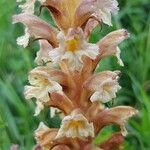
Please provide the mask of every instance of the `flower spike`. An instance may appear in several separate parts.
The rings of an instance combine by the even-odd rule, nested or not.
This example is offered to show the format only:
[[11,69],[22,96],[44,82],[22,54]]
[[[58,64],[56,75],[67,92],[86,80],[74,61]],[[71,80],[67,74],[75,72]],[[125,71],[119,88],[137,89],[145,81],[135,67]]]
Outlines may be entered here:
[[[38,128],[34,134],[37,144],[34,148],[34,150],[84,150],[108,150],[117,149],[122,145],[127,132],[125,125],[129,118],[137,114],[138,112],[135,108],[128,106],[118,106],[111,108],[109,108],[104,104],[116,99],[117,93],[121,88],[119,84],[119,79],[120,71],[108,71],[108,70],[97,73],[95,70],[100,60],[108,56],[116,56],[120,65],[123,66],[123,63],[120,57],[120,50],[118,45],[130,36],[126,29],[119,29],[110,33],[96,43],[90,43],[89,38],[90,40],[91,33],[96,26],[103,23],[112,26],[112,15],[117,14],[119,9],[117,0],[28,0],[19,6],[22,10],[21,14],[15,15],[13,17],[13,23],[22,23],[25,27],[25,34],[17,39],[17,44],[27,48],[31,37],[39,41],[40,50],[36,54],[35,63],[39,66],[30,71],[28,79],[30,84],[25,86],[24,94],[26,99],[35,99],[36,106],[35,111],[35,117],[46,107],[50,108],[50,116],[54,117],[56,113],[59,115],[62,120],[59,130],[55,128],[51,129],[42,122],[40,123]],[[102,128],[111,124],[119,126],[120,130],[118,133],[114,133],[110,138],[97,145],[93,145],[93,141]],[[56,26],[51,25],[34,15],[34,6],[37,1],[41,4],[40,8],[46,8],[50,11]]]

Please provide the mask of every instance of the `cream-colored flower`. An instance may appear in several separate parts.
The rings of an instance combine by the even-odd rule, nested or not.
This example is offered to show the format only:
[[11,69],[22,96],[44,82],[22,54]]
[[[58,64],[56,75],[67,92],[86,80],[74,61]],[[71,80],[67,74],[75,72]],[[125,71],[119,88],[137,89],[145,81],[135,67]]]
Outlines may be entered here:
[[87,43],[86,38],[85,40],[84,34],[81,28],[77,28],[79,29],[69,29],[69,30],[66,36],[63,32],[60,32],[58,35],[59,47],[49,52],[49,56],[53,63],[58,63],[62,60],[68,60],[69,67],[73,70],[77,70],[81,69],[83,64],[82,57],[82,56],[86,56],[94,60],[99,53],[99,47],[95,44]]
[[96,101],[100,101],[104,103],[105,103],[111,100],[116,97],[116,92],[122,88],[119,85],[118,80],[119,76],[118,78],[118,72],[105,71],[101,73],[100,73],[96,75],[95,75],[86,81],[85,86],[85,87],[94,92],[91,97],[90,99],[92,102]]
[[94,16],[95,14],[98,18],[100,20],[106,24],[108,24],[110,26],[112,25],[111,20],[111,15],[117,13],[118,9],[119,11],[118,4],[117,0],[96,0],[94,5],[95,9],[95,11]]
[[89,123],[87,119],[81,114],[77,114],[73,112],[71,115],[64,117],[64,120],[63,118],[62,123],[57,135],[56,138],[68,137],[75,138],[81,138],[90,137],[88,136],[94,137],[94,128],[93,123]]
[[17,38],[17,44],[24,47],[24,48],[28,46],[29,42],[30,35],[28,31],[28,29],[26,26],[25,30],[25,34],[24,35]]
[[36,98],[37,100],[36,105],[37,103],[37,107],[35,111],[35,116],[39,114],[42,109],[44,108],[44,104],[48,102],[50,100],[49,95],[49,93],[54,92],[60,92],[62,91],[62,87],[55,81],[52,80],[51,77],[46,71],[38,70],[38,68],[36,68],[30,72],[29,77],[29,83],[32,85],[28,86],[29,85],[25,86],[25,89],[24,94],[26,99]]

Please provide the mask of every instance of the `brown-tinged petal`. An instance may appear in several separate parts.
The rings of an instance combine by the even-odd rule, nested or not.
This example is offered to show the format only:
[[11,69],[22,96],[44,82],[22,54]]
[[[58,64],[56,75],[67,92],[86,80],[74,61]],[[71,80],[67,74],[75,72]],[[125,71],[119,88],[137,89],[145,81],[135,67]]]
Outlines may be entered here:
[[103,72],[102,72],[98,74],[94,75],[85,81],[84,86],[87,89],[93,92],[94,92],[91,97],[90,100],[93,102],[97,101],[101,101],[101,102],[105,103],[111,100],[116,97],[116,94],[118,90],[120,90],[121,87],[120,87],[118,82],[119,76],[118,77],[119,71],[113,71],[115,72],[109,71],[105,71]]
[[56,134],[57,136],[58,129],[51,129],[46,126],[43,122],[41,122],[38,128],[35,132],[35,138],[38,144],[45,148],[49,148],[49,149],[54,146],[53,140],[54,141],[55,139]]
[[93,87],[99,83],[103,82],[105,79],[109,78],[114,79],[118,78],[118,76],[120,73],[120,71],[104,71],[97,74],[94,74],[93,76],[89,78],[85,81],[84,86],[85,87],[90,90],[90,89],[95,88]]
[[104,22],[104,23],[110,25],[108,26],[112,25],[111,22],[111,16],[112,14],[116,14],[118,12],[119,8],[118,9],[118,4],[117,0],[95,0],[94,5],[95,10],[94,15],[98,17],[96,18],[100,19],[98,20]]
[[123,41],[129,37],[129,34],[127,30],[123,29],[119,29],[119,30],[114,31],[105,36],[102,40],[100,40],[98,44],[100,49],[100,53],[101,57],[110,56],[108,55],[113,55],[115,54],[117,50],[116,49],[119,44]]
[[58,130],[59,129],[51,129],[48,127],[42,122],[39,125],[39,126],[37,130],[35,130],[34,135],[37,142],[37,144],[38,144],[43,148],[50,150],[57,146],[58,145],[66,145],[65,149],[67,147],[68,149],[67,145],[72,147],[73,149],[74,150],[78,149],[75,147],[79,146],[75,144],[78,144],[74,141],[76,140],[73,140],[69,138],[70,139],[66,138],[63,138],[59,140],[58,140],[55,138],[57,134]]
[[54,93],[50,93],[51,102],[50,100],[48,104],[48,105],[52,107],[55,107],[59,109],[63,112],[64,112],[65,115],[72,113],[71,112],[74,108],[74,106],[72,102],[65,94],[61,93],[60,93],[52,92]]
[[120,51],[118,47],[119,44],[123,41],[129,37],[129,34],[127,30],[123,29],[119,29],[119,30],[114,31],[105,36],[104,38],[97,43],[99,46],[99,51],[100,53],[98,57],[97,58],[94,63],[95,63],[94,68],[94,70],[101,58],[102,59],[104,57],[114,55],[115,57],[116,55],[118,59],[118,63],[119,61],[120,65],[124,65],[123,64],[120,58]]
[[68,85],[67,76],[65,73],[59,70],[47,67],[48,66],[44,66],[40,67],[41,66],[37,67],[30,72],[29,75],[33,75],[36,74],[34,75],[38,74],[49,78],[52,80],[57,82],[62,85],[66,86]]
[[66,31],[71,27],[73,27],[74,19],[75,12],[77,8],[82,1],[83,0],[47,0],[44,5],[50,10],[53,15],[54,18],[57,24],[62,30]]
[[124,140],[124,138],[122,134],[121,133],[117,133],[113,135],[112,134],[112,138],[111,136],[108,140],[104,141],[101,145],[100,143],[100,148],[102,148],[102,150],[110,150],[117,149],[123,144]]
[[90,18],[87,22],[84,29],[85,36],[86,36],[88,40],[92,31],[99,23],[98,21],[93,18]]
[[85,24],[94,12],[94,8],[93,5],[95,0],[83,0],[83,1],[78,7],[75,13],[74,26],[77,27],[79,26],[80,27]]
[[127,133],[125,129],[125,124],[128,119],[134,115],[137,114],[138,111],[134,108],[127,106],[117,106],[119,107],[115,107],[110,109],[106,109],[95,116],[92,120],[93,124],[94,123],[96,131],[97,132],[102,128],[105,126],[112,124],[116,124],[120,126],[122,135],[125,136]]
[[39,38],[48,40],[51,44],[51,45],[55,47],[57,44],[57,32],[58,34],[57,30],[52,27],[47,23],[39,18],[33,15],[25,13],[21,13],[23,14],[15,15],[13,17],[13,23],[17,23],[21,22],[22,23],[27,27],[30,34],[30,35],[36,37],[34,38]]
[[35,58],[35,62],[39,65],[43,65],[43,63],[46,63],[50,61],[49,54],[48,56],[49,53],[52,49],[52,47],[50,43],[46,40],[39,40],[40,45],[40,49],[37,53],[37,57]]
[[88,122],[87,118],[81,113],[78,112],[78,110],[73,110],[70,115],[64,117],[62,121],[61,126],[56,137],[58,139],[60,139],[64,137],[71,138],[76,138],[83,139],[89,137],[94,137],[94,130],[93,123]]

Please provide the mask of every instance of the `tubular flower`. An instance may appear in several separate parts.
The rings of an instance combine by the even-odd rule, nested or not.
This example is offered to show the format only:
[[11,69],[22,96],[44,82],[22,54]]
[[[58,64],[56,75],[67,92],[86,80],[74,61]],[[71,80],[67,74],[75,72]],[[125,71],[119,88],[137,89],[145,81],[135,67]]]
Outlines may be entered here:
[[94,128],[92,123],[88,123],[88,120],[81,114],[77,114],[73,112],[71,115],[64,117],[64,120],[63,118],[62,123],[57,135],[56,138],[68,137],[73,138],[79,138],[90,137],[88,136],[94,137]]
[[69,67],[73,69],[74,70],[78,70],[81,68],[82,68],[83,63],[82,56],[86,56],[94,60],[99,53],[99,49],[98,45],[89,43],[85,40],[84,34],[81,28],[77,28],[79,29],[69,29],[68,34],[65,36],[63,32],[60,32],[57,37],[58,37],[59,45],[59,47],[49,52],[49,56],[52,61],[52,62],[57,64],[62,60],[68,60]]
[[[35,115],[37,115],[46,107],[50,108],[51,117],[55,116],[56,112],[61,117],[62,121],[59,129],[55,128],[51,129],[42,122],[40,124],[34,135],[38,145],[34,148],[57,150],[107,150],[118,149],[123,143],[124,137],[127,133],[125,126],[129,118],[138,113],[136,109],[128,106],[118,106],[111,108],[106,107],[103,103],[106,103],[116,98],[116,94],[122,88],[119,84],[119,77],[120,71],[105,71],[98,73],[95,71],[97,66],[102,59],[108,56],[116,56],[119,64],[123,66],[123,62],[120,57],[120,50],[118,45],[130,36],[126,29],[119,29],[110,33],[96,43],[90,43],[89,41],[91,33],[96,26],[103,23],[108,25],[112,25],[111,16],[119,11],[117,0],[37,0],[41,6],[40,9],[48,9],[54,20],[55,26],[51,25],[34,15],[34,5],[36,0],[27,0],[26,3],[19,6],[22,10],[21,14],[15,15],[13,17],[13,23],[22,23],[25,27],[25,34],[17,39],[17,44],[27,48],[31,37],[39,43],[40,50],[38,51],[34,62],[39,66],[32,70],[29,74],[29,85],[25,86],[24,94],[26,99],[35,98],[37,106],[35,110]],[[120,132],[114,134],[108,139],[98,145],[93,145],[93,141],[99,133],[101,129],[110,124],[114,124],[120,127]]]
[[122,88],[119,86],[118,79],[119,78],[118,75],[119,72],[118,71],[114,72],[109,71],[105,71],[103,72],[102,72],[98,74],[91,77],[91,78],[86,81],[85,86],[85,87],[90,89],[90,90],[94,91],[94,92],[90,99],[92,102],[96,101],[100,101],[104,103],[105,103],[111,100],[116,97],[116,92]]
[[37,107],[35,111],[35,115],[38,115],[43,108],[44,108],[44,104],[48,102],[50,100],[49,95],[49,93],[54,92],[60,92],[62,91],[62,87],[55,81],[52,80],[51,76],[48,72],[48,70],[46,71],[42,70],[42,68],[36,68],[30,72],[29,77],[29,83],[32,85],[29,85],[25,86],[25,89],[24,94],[26,98],[27,99],[36,98],[37,100],[36,105],[37,103]]

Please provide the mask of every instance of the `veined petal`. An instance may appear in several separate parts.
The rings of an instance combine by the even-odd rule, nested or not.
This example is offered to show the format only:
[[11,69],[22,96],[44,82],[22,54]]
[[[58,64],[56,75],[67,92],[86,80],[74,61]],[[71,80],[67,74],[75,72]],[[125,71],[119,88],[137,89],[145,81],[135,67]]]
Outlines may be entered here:
[[[138,111],[134,108],[127,106],[117,106],[119,107],[115,107],[110,109],[106,109],[102,112],[101,112],[95,116],[93,120],[92,120],[95,125],[95,128],[97,129],[97,133],[102,127],[112,124],[116,124],[120,126],[122,135],[124,136],[128,133],[127,132],[125,128],[125,124],[129,118],[138,113]],[[96,121],[99,120],[99,122]]]
[[81,70],[83,66],[83,62],[82,57],[84,56],[88,57],[93,60],[97,57],[99,53],[99,49],[98,45],[90,43],[87,42],[82,29],[80,28],[75,29],[71,28],[68,31],[67,35],[66,35],[62,32],[59,33],[57,37],[59,42],[59,47],[54,49],[53,50],[49,52],[49,56],[52,62],[57,64],[62,60],[67,60],[69,68],[72,70]]
[[[53,85],[53,81],[55,81],[62,85],[68,86],[67,85],[67,74],[66,74],[63,72],[59,70],[47,67],[48,66],[44,66],[40,67],[37,67],[30,72],[29,75],[30,84],[34,84],[35,85],[37,80],[39,83],[41,79],[43,81],[42,78],[39,78],[39,81],[38,78],[39,77],[41,76],[41,77],[49,79],[48,80],[48,82],[52,82]],[[34,78],[36,75],[36,80],[34,80]]]
[[71,27],[73,27],[74,19],[75,12],[77,8],[80,4],[83,1],[81,0],[70,0],[72,1],[68,0],[47,0],[45,4],[45,5],[51,12],[52,13],[57,24],[62,30],[66,31]]
[[93,124],[88,122],[88,121],[82,114],[78,114],[72,113],[71,115],[64,117],[64,120],[63,118],[62,123],[57,135],[56,138],[60,138],[67,137],[76,138],[76,137],[80,138],[84,138],[89,137],[89,136],[94,137],[94,129]]
[[36,103],[37,105],[35,112],[35,116],[36,114],[37,116],[44,107],[50,100],[49,94],[53,92],[57,92],[60,93],[62,92],[62,88],[60,84],[55,81],[56,80],[60,81],[61,83],[65,83],[65,75],[63,78],[62,76],[66,74],[62,74],[62,72],[51,70],[50,68],[46,67],[38,67],[34,69],[29,73],[29,84],[30,82],[31,86],[25,86],[24,94],[27,99],[33,98],[33,97],[37,99]]
[[24,89],[24,95],[27,100],[32,98],[36,98],[36,96],[40,93],[38,92],[42,89],[39,87],[35,87],[26,85]]
[[15,15],[13,17],[13,23],[17,23],[20,22],[22,23],[27,27],[30,34],[30,35],[36,37],[34,38],[39,38],[48,40],[51,44],[52,46],[56,46],[57,44],[57,30],[52,27],[47,23],[39,18],[33,15],[25,13],[17,15]]
[[116,92],[122,88],[119,85],[118,81],[119,75],[118,77],[119,72],[117,71],[113,72],[109,71],[105,71],[103,72],[102,72],[98,74],[94,75],[87,80],[84,84],[84,87],[94,92],[90,99],[92,102],[96,101],[100,101],[104,103],[105,103],[111,100],[116,97]]
[[98,44],[100,49],[100,53],[99,57],[102,58],[108,56],[113,55],[117,56],[118,60],[118,63],[121,65],[123,65],[123,63],[121,59],[120,58],[120,51],[118,47],[119,44],[123,41],[129,37],[129,32],[128,34],[127,30],[123,29],[119,29],[121,30],[114,31],[110,33],[101,40],[100,40]]
[[40,50],[41,51],[37,52],[37,56],[35,60],[35,62],[39,65],[43,65],[41,64],[46,63],[50,61],[49,55],[48,57],[50,51],[52,50],[52,46],[50,44],[47,40],[41,40],[39,41],[40,43]]
[[88,20],[94,12],[94,4],[95,0],[83,0],[82,2],[78,7],[75,13],[75,17],[74,24],[75,27],[80,27],[84,25]]
[[36,130],[35,131],[35,138],[38,144],[40,144],[42,147],[46,148],[50,148],[55,145],[52,144],[54,144],[53,142],[55,138],[55,137],[57,134],[57,129],[51,129],[46,126],[42,121],[39,125],[38,129]]

